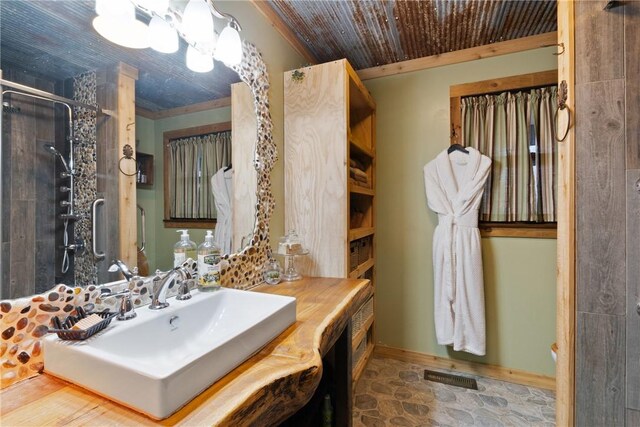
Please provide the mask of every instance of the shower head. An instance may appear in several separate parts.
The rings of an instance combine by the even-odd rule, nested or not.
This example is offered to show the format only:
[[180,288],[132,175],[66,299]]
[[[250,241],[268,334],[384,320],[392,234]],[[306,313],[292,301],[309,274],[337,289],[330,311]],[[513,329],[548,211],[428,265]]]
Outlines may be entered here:
[[62,163],[64,168],[67,173],[71,173],[71,171],[66,161],[62,155],[56,148],[49,144],[45,144],[44,146],[45,150],[59,158]]

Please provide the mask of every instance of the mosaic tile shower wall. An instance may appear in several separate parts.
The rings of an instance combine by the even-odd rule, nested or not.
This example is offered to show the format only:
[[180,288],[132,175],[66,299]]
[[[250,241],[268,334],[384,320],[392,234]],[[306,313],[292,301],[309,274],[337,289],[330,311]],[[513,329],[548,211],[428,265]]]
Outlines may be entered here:
[[[75,223],[74,233],[77,240],[81,240],[87,248],[91,248],[92,242],[91,203],[97,198],[96,156],[96,137],[97,115],[96,111],[78,107],[74,107],[74,137],[76,142],[75,151],[76,160],[75,167],[76,174],[75,209],[82,218]],[[74,256],[75,283],[83,286],[97,283],[97,268],[91,251],[87,250],[80,256]],[[90,105],[96,105],[96,72],[89,72],[73,78],[73,99]]]

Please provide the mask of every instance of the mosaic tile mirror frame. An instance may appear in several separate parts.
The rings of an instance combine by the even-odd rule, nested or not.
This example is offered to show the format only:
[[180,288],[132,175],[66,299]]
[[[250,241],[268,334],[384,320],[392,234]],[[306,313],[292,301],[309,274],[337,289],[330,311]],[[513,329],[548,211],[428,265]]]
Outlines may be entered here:
[[[13,300],[0,301],[0,388],[41,373],[44,369],[41,339],[45,336],[52,316],[63,317],[75,313],[75,307],[81,306],[90,311],[115,310],[116,299],[101,300],[100,286],[91,285],[85,288],[56,285],[50,290],[41,294]],[[257,124],[254,166],[257,172],[257,205],[253,236],[249,244],[238,253],[224,256],[225,266],[221,272],[222,285],[238,289],[249,289],[262,283],[262,267],[266,262],[270,253],[269,224],[275,203],[271,188],[271,171],[277,159],[277,151],[272,136],[272,124],[268,101],[269,79],[266,66],[257,48],[251,43],[243,41],[243,59],[240,65],[231,67],[250,88],[253,98]],[[112,287],[112,291],[116,292],[126,287],[133,288],[134,304],[138,306],[149,305],[151,280],[143,280],[134,284],[121,283]]]

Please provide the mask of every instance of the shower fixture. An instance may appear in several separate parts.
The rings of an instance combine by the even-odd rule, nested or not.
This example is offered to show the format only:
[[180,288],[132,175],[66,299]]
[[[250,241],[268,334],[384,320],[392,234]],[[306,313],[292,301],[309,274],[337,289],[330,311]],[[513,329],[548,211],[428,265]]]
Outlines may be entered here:
[[63,274],[68,271],[70,264],[70,260],[69,253],[80,254],[84,251],[84,245],[82,241],[78,240],[74,243],[69,243],[69,221],[81,219],[74,211],[75,186],[74,180],[75,176],[73,168],[74,164],[74,150],[73,139],[69,137],[70,153],[68,162],[60,152],[53,146],[49,144],[44,145],[45,150],[59,159],[64,168],[64,172],[60,172],[60,177],[64,179],[69,179],[69,184],[61,186],[59,189],[61,193],[68,193],[67,199],[60,202],[60,206],[66,207],[66,212],[59,215],[63,222],[63,258],[61,270]]
[[[57,156],[60,160],[65,170],[68,174],[71,174],[72,172],[67,162],[64,158],[63,156],[56,148],[49,144],[45,144],[44,146],[45,150],[46,150],[55,156]],[[68,188],[66,187],[61,187],[64,188]]]

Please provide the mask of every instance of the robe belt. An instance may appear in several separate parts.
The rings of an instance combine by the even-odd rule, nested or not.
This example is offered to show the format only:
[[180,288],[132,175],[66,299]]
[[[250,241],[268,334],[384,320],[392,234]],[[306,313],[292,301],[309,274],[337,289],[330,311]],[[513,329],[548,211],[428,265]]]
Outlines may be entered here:
[[478,228],[478,210],[473,210],[465,214],[438,214],[438,225],[442,227],[446,230],[444,234],[446,239],[444,243],[446,248],[449,249],[445,251],[443,276],[445,279],[445,293],[449,301],[453,303],[455,299],[456,269],[456,251],[457,227]]

